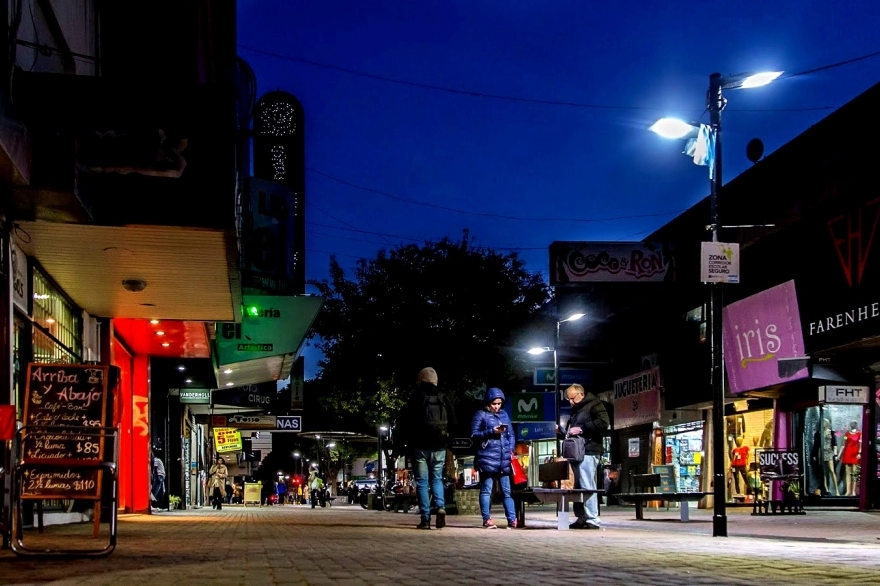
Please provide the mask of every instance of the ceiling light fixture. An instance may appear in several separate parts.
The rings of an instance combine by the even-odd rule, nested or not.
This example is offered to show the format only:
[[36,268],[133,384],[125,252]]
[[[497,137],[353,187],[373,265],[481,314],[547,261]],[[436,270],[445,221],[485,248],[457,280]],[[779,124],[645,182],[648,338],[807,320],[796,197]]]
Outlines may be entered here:
[[131,292],[140,292],[144,290],[147,285],[146,281],[138,279],[126,279],[121,282],[124,289]]
[[164,336],[165,334],[165,332],[163,331],[156,331],[156,335],[159,336]]
[[192,379],[188,379],[190,378],[186,379],[185,378],[185,383],[187,384],[191,384],[193,382]]
[[227,382],[226,385],[228,387],[234,386],[234,383],[232,382]]
[[163,347],[169,347],[170,345],[170,343],[168,342],[164,342],[160,345]]
[[149,323],[155,325],[160,323],[160,320],[156,319],[151,319]]
[[228,368],[223,371],[224,374],[230,374],[234,371],[232,369],[228,369]]
[[184,365],[179,365],[177,368],[178,371],[183,372],[187,369],[186,368]]

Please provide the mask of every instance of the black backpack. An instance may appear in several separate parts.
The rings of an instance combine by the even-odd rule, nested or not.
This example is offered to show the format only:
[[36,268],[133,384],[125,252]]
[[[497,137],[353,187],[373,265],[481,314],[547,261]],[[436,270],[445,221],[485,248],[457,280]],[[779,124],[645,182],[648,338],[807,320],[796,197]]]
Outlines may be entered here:
[[423,393],[423,411],[424,415],[423,422],[428,436],[438,440],[445,440],[448,436],[448,429],[449,425],[446,401],[443,393],[439,392],[435,394]]

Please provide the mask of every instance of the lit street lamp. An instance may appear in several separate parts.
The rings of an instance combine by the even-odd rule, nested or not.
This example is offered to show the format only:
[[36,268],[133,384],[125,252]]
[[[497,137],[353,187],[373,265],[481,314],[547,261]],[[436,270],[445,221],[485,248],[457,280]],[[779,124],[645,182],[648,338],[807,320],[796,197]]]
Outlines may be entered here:
[[[783,72],[764,72],[753,74],[741,74],[725,77],[718,73],[710,74],[707,96],[707,109],[710,114],[710,123],[708,127],[697,126],[666,117],[658,121],[649,129],[666,138],[683,138],[691,134],[698,134],[703,141],[701,152],[704,156],[694,155],[694,163],[709,166],[710,186],[710,226],[712,242],[718,242],[718,195],[722,182],[721,113],[727,103],[722,93],[725,89],[745,89],[759,87],[768,84],[780,76]],[[713,453],[713,536],[727,536],[725,471],[724,402],[721,293],[721,282],[710,281],[709,320],[712,397]]]
[[[553,352],[554,372],[554,422],[557,427],[560,423],[560,410],[559,406],[561,401],[559,379],[558,346],[559,348],[560,327],[562,323],[579,320],[586,314],[582,313],[575,313],[567,318],[556,322],[555,337],[555,343],[553,348],[545,347],[538,347],[528,350],[529,354],[536,355],[551,351]],[[560,445],[560,441],[557,436],[556,442],[557,444],[557,455],[561,454]]]

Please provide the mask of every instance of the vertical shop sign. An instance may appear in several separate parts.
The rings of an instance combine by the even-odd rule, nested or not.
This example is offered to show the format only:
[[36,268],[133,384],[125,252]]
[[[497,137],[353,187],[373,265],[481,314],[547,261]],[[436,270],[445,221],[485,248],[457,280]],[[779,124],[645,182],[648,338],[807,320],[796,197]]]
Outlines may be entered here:
[[788,381],[805,378],[809,375],[806,366],[784,378],[779,375],[778,359],[805,357],[803,336],[794,281],[789,281],[724,307],[723,312],[723,327],[724,359],[731,393],[735,394]]
[[614,429],[621,429],[660,420],[660,376],[658,366],[615,381],[613,388],[614,410]]

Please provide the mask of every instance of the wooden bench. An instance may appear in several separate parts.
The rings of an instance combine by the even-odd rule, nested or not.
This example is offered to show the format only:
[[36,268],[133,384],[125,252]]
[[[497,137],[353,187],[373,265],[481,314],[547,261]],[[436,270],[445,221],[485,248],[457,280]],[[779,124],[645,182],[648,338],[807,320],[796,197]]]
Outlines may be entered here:
[[689,492],[659,493],[654,491],[660,484],[660,474],[641,474],[631,476],[635,489],[646,489],[642,492],[620,493],[616,495],[619,500],[633,502],[636,508],[636,520],[644,520],[644,506],[648,501],[677,502],[681,503],[680,516],[682,522],[689,522],[689,502],[699,500],[714,493],[708,492]]
[[[515,504],[518,528],[525,527],[525,504],[554,501],[557,505],[558,530],[569,530],[569,522],[568,503],[573,502],[584,502],[594,495],[601,496],[605,492],[600,489],[576,489],[529,487],[528,488],[513,490],[512,495]],[[539,465],[539,481],[543,483],[560,482],[569,479],[570,464],[566,461],[545,463]]]

